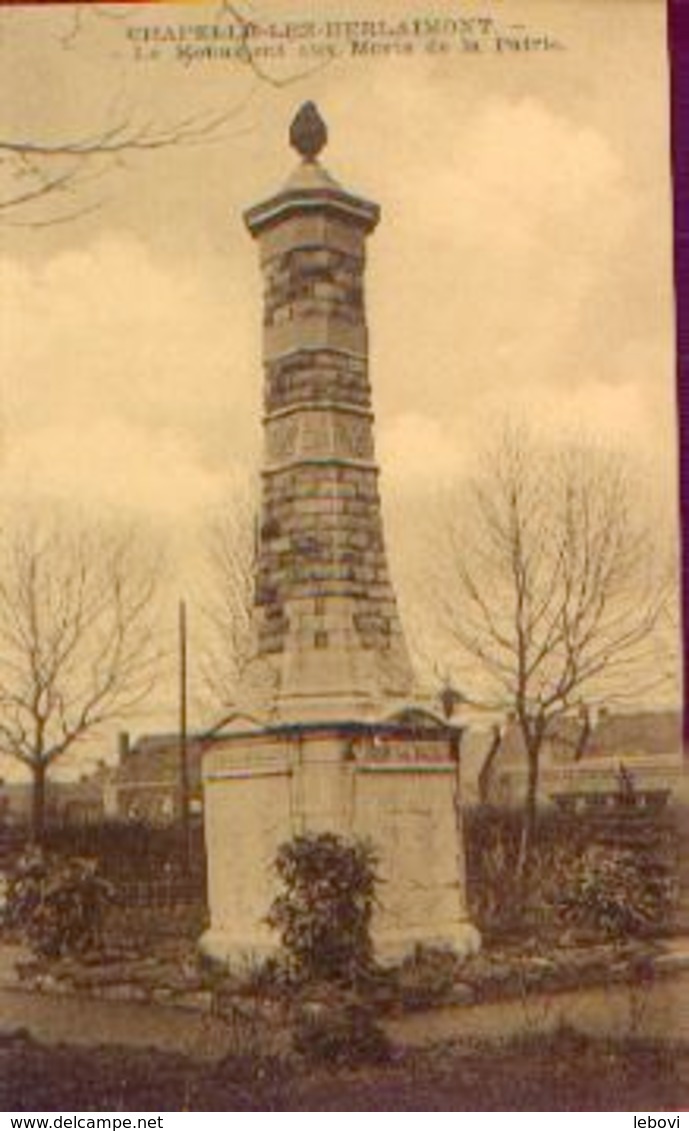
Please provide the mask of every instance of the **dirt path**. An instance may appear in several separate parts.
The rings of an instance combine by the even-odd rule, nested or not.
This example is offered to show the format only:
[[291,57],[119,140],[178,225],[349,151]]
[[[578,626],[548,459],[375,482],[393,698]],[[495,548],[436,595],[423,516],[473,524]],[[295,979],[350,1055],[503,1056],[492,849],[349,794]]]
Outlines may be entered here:
[[217,1018],[190,1010],[136,1003],[77,998],[64,995],[38,994],[15,989],[0,990],[0,1030],[6,1032],[16,1029],[26,1029],[36,1039],[49,1044],[67,1043],[90,1046],[102,1044],[122,1045],[141,1048],[151,1047],[170,1052],[178,1052],[202,1058],[217,1059],[226,1054],[232,1046],[232,1036],[225,1024]]
[[[563,1022],[593,1036],[639,1036],[689,1041],[689,972],[668,976],[644,987],[614,985],[554,994],[536,994],[522,1000],[440,1008],[389,1020],[385,1025],[393,1039],[408,1046],[420,1046],[429,1042],[466,1037],[501,1040],[520,1033],[552,1032]],[[68,1043],[88,1045],[118,1044],[177,1052],[214,1060],[237,1048],[233,1033],[220,1019],[203,1013],[164,1006],[31,993],[17,989],[0,989],[0,1028],[4,1031],[25,1027],[36,1039],[49,1044]]]
[[[689,940],[679,939],[667,946],[665,975],[645,985],[614,984],[558,993],[531,994],[523,999],[434,1009],[387,1020],[386,1027],[395,1041],[410,1046],[463,1037],[499,1040],[522,1033],[553,1032],[562,1022],[592,1036],[636,1036],[689,1041]],[[15,971],[15,962],[27,953],[18,947],[0,946],[0,1032],[24,1028],[36,1039],[49,1044],[69,1043],[90,1046],[101,1044],[121,1044],[136,1048],[150,1047],[213,1060],[237,1049],[237,1036],[224,1021],[208,1013],[162,1005],[31,992],[22,989]]]
[[420,1045],[430,1041],[462,1038],[505,1039],[519,1034],[552,1032],[565,1024],[591,1036],[606,1037],[641,1037],[689,1041],[689,971],[666,976],[647,985],[614,984],[558,993],[529,995],[521,1000],[509,1000],[468,1006],[441,1008],[418,1014],[409,1014],[388,1024],[387,1028],[392,1038],[410,1045]]

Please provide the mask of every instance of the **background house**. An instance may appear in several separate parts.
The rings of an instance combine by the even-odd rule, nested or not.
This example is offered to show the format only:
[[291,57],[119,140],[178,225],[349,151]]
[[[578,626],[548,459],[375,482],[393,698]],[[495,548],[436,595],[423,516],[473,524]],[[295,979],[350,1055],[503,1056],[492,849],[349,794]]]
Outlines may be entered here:
[[[635,787],[642,789],[674,789],[678,784],[682,768],[681,713],[673,710],[641,710],[615,713],[602,709],[593,717],[580,716],[561,720],[557,732],[547,738],[542,749],[539,791],[541,801],[549,801],[558,793],[574,791],[595,793],[616,790],[619,781],[620,767],[624,766]],[[526,788],[527,761],[522,737],[515,719],[511,717],[499,727],[499,743],[495,731],[469,732],[463,746],[463,779],[467,801],[476,803],[480,800],[499,805],[518,805],[522,803]]]
[[[77,780],[66,780],[49,776],[46,791],[46,823],[51,824],[94,824],[102,820],[105,814],[105,804],[112,768],[101,762],[93,772],[85,773]],[[31,817],[32,801],[32,784],[30,780],[1,780],[0,785],[0,827],[15,827],[28,825]]]
[[[182,800],[180,739],[176,733],[154,735],[144,735],[131,745],[127,734],[121,734],[119,742],[118,763],[105,787],[104,810],[107,817],[163,824],[174,823],[181,815]],[[191,813],[199,815],[202,811],[202,796],[200,767],[202,754],[213,740],[207,737],[189,736],[186,745],[186,755]]]

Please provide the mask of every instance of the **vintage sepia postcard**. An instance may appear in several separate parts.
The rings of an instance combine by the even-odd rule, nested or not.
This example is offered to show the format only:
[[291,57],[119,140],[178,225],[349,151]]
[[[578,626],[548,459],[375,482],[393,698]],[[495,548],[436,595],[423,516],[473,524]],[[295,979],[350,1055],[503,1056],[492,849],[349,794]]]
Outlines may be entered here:
[[638,1127],[676,1127],[689,1102],[689,792],[683,770],[679,440],[673,216],[681,223],[679,101],[673,137],[668,12],[664,0],[384,0],[20,4],[0,0],[0,1093],[5,1113],[53,1112],[53,1127],[173,1127],[180,1113],[288,1111],[629,1112]]

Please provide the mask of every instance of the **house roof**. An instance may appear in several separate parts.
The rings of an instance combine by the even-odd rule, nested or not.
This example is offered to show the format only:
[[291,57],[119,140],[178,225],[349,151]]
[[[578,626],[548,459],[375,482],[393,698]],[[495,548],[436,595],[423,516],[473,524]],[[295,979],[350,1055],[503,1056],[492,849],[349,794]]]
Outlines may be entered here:
[[[627,713],[600,712],[582,754],[586,760],[597,757],[616,757],[622,759],[636,755],[658,755],[678,752],[681,747],[681,716],[677,710],[641,710]],[[570,717],[560,720],[548,743],[555,761],[570,761],[575,757],[582,733],[581,719]],[[500,758],[503,764],[520,763],[524,757],[524,742],[516,721],[510,721],[504,734]]]
[[[180,747],[179,736],[175,734],[144,735],[132,746],[116,768],[113,779],[116,786],[146,782],[149,786],[153,782],[168,783],[178,781],[180,776]],[[187,763],[190,783],[193,787],[200,783],[200,765],[201,755],[213,741],[208,739],[190,736],[187,740]]]
[[594,730],[586,751],[586,756],[600,756],[668,753],[678,751],[681,746],[681,718],[678,711],[638,711],[627,714],[606,714],[600,718]]

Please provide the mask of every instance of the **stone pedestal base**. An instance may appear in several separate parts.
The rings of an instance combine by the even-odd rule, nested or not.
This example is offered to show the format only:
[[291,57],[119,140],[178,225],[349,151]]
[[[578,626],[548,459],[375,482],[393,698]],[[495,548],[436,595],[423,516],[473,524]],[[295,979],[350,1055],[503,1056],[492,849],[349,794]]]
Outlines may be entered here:
[[277,938],[273,938],[268,942],[259,936],[255,937],[248,935],[241,937],[234,936],[231,932],[210,927],[201,937],[198,946],[204,956],[221,965],[239,972],[248,971],[254,966],[270,958],[277,956],[280,950]]
[[[479,931],[468,921],[448,924],[432,936],[427,930],[375,933],[375,954],[377,962],[383,966],[398,964],[419,946],[448,950],[461,958],[477,953],[482,945]],[[199,940],[199,948],[205,956],[222,965],[239,971],[248,969],[280,953],[279,943],[276,937],[267,940],[259,934],[252,936],[236,936],[232,932],[209,928]]]
[[265,920],[278,888],[273,864],[279,846],[298,834],[326,831],[371,842],[378,856],[379,890],[372,931],[376,955],[381,962],[397,961],[420,945],[448,948],[463,955],[479,949],[479,934],[468,921],[465,904],[463,847],[459,822],[457,732],[440,727],[399,725],[317,724],[281,727],[231,736],[205,756],[203,769],[211,926],[200,942],[204,953],[223,963],[241,967],[276,953],[280,941]]

